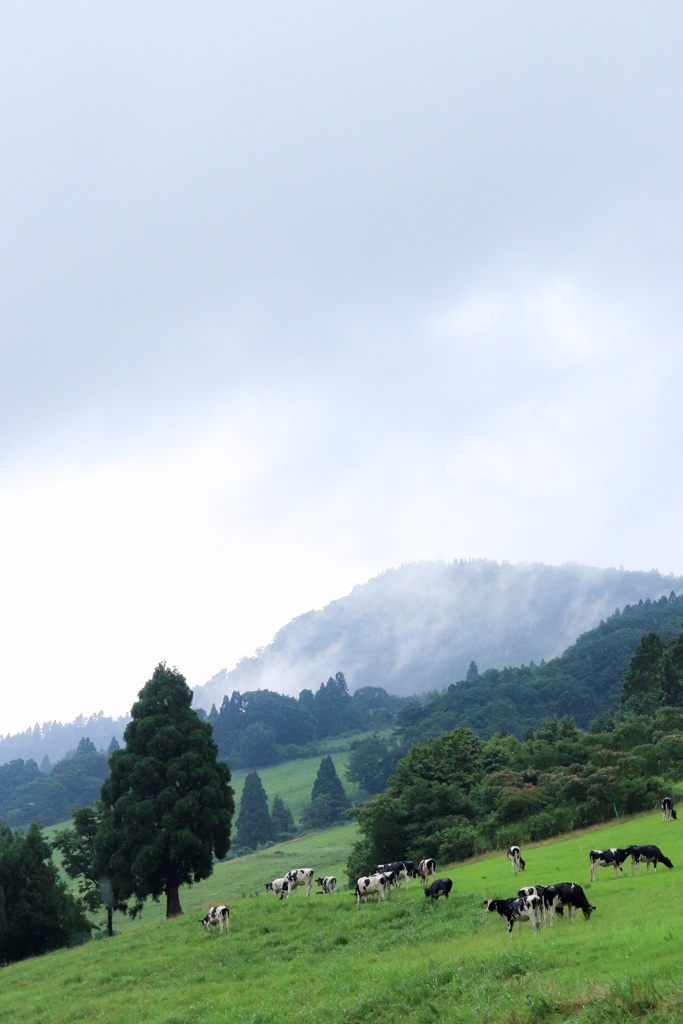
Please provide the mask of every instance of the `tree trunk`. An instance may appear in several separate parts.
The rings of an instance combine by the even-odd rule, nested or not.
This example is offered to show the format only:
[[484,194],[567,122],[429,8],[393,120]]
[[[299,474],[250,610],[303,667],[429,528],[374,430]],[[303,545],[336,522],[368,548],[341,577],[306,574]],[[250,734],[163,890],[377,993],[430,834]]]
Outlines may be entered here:
[[167,919],[179,916],[183,913],[180,902],[178,885],[169,882],[166,887],[167,904],[166,917]]
[[107,933],[109,937],[113,937],[113,909],[111,906],[107,906]]

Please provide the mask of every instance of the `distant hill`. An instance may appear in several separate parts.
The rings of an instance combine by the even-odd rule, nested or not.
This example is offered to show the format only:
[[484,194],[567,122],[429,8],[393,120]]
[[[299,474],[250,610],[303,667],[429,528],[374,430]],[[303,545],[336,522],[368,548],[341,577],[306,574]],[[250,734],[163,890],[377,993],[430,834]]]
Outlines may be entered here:
[[683,587],[683,577],[658,573],[576,565],[548,566],[538,563],[517,565],[480,560],[418,563],[385,572],[323,608],[302,614],[281,629],[271,643],[252,657],[241,660],[232,671],[225,669],[194,691],[194,706],[209,709],[214,702],[219,708],[225,694],[265,689],[296,696],[304,689],[313,689],[339,669],[344,672],[350,691],[366,686],[379,686],[400,697],[438,690],[465,678],[472,661],[481,672],[556,658],[582,634],[626,605],[679,592]]

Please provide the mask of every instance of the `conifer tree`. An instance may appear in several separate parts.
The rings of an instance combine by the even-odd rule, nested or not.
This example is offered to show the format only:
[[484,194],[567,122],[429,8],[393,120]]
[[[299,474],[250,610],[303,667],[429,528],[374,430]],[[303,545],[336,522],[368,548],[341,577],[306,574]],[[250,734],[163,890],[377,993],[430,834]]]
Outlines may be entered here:
[[280,841],[291,838],[296,834],[296,829],[293,816],[291,810],[287,808],[280,796],[276,795],[273,800],[271,810],[271,818],[273,829],[273,837],[275,841]]
[[268,807],[267,796],[258,772],[254,771],[246,775],[240,805],[240,809],[236,824],[236,845],[241,848],[255,849],[260,845],[271,841],[274,837],[273,825]]
[[311,793],[311,803],[304,811],[302,815],[302,823],[305,828],[320,828],[341,821],[344,811],[351,805],[337,773],[330,755],[322,759],[318,771]]
[[212,875],[214,857],[223,858],[229,849],[234,802],[228,766],[218,760],[210,723],[202,721],[191,708],[192,692],[181,674],[161,663],[142,690],[132,709],[132,718],[124,733],[125,748],[113,752],[110,758],[110,775],[102,787],[100,805],[101,820],[96,843],[98,859],[118,899],[127,902],[134,897],[133,913],[146,897],[166,895],[166,917],[181,915],[179,886],[200,881]]

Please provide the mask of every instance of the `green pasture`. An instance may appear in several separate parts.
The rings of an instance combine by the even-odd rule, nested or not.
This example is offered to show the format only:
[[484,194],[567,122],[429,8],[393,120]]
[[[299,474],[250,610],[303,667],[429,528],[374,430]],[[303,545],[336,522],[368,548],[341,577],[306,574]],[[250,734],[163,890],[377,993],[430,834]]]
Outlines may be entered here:
[[[141,924],[114,937],[6,967],[0,973],[0,1019],[17,1024],[67,1024],[104,1021],[114,1024],[267,1024],[284,1021],[347,1024],[360,1021],[411,1024],[442,1021],[462,1024],[519,1024],[647,1021],[656,1024],[683,1021],[683,979],[679,968],[683,931],[683,820],[664,825],[656,812],[522,849],[528,865],[523,875],[513,877],[503,852],[438,870],[455,881],[451,900],[428,901],[417,883],[383,904],[357,905],[345,885],[344,861],[354,837],[354,824],[300,838],[283,846],[218,865],[212,878],[183,892],[184,916],[165,922],[162,907],[145,910]],[[510,938],[503,920],[482,910],[484,898],[514,895],[520,884],[580,882],[597,909],[589,922],[560,920],[535,936],[528,924],[516,925]],[[624,876],[614,879],[612,869],[599,869],[597,881],[590,885],[588,852],[592,847],[625,846],[634,843],[657,843],[676,866],[631,878],[629,861]],[[343,892],[307,898],[301,889],[283,902],[263,890],[263,882],[298,865],[338,875]],[[214,901],[226,901],[231,909],[232,935],[207,934],[198,922],[206,907]]]
[[[325,754],[309,758],[302,758],[267,767],[256,769],[266,792],[270,806],[275,795],[279,795],[285,804],[291,811],[298,825],[302,810],[310,803],[312,789],[322,758]],[[356,784],[350,782],[346,779],[345,774],[350,756],[350,751],[340,752],[330,753],[336,770],[346,793],[353,804],[362,803],[367,797]],[[245,777],[253,769],[232,770],[232,785],[235,791],[236,807],[238,810]]]

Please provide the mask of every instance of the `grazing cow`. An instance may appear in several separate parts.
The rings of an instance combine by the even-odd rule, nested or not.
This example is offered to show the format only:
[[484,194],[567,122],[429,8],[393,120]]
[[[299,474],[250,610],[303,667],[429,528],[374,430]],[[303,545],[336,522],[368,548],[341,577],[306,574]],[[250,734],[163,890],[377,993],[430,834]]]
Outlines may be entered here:
[[507,856],[511,865],[511,869],[513,874],[520,871],[523,871],[525,867],[525,862],[522,858],[520,848],[514,845],[507,850]]
[[570,923],[573,921],[577,908],[583,912],[585,920],[589,920],[592,912],[597,908],[589,903],[582,887],[576,883],[564,882],[544,887],[541,897],[543,905],[544,913],[552,928],[554,924],[554,916],[556,912],[562,914],[564,907],[568,909]]
[[448,898],[453,884],[451,878],[440,878],[431,883],[431,885],[424,890],[425,896],[437,900],[442,895]]
[[436,881],[436,860],[433,858],[424,858],[419,863],[417,869],[417,873],[422,882],[425,887],[430,876]]
[[375,871],[381,873],[390,873],[395,875],[397,880],[396,884],[397,892],[400,887],[401,880],[405,880],[406,886],[406,890],[408,890],[411,877],[417,877],[417,872],[411,860],[400,860],[397,861],[376,865]]
[[289,871],[285,877],[288,883],[290,892],[295,890],[297,887],[305,885],[307,896],[310,896],[313,881],[314,869],[310,868],[298,868]]
[[289,884],[286,878],[278,878],[270,882],[265,884],[266,891],[272,891],[282,899],[288,898],[289,892]]
[[383,874],[379,873],[371,876],[360,877],[357,881],[355,891],[356,901],[359,905],[362,897],[367,905],[369,895],[376,892],[378,895],[378,901],[383,901],[388,894],[389,883],[387,877]]
[[511,938],[514,922],[528,920],[536,934],[542,921],[542,911],[541,898],[536,895],[503,899],[489,899],[483,903],[488,913],[497,913],[506,921]]
[[230,933],[229,909],[223,905],[212,905],[201,922],[207,931],[218,926],[221,933],[225,924],[226,928],[226,934]]
[[660,805],[663,813],[663,821],[665,822],[678,819],[675,809],[673,807],[673,801],[671,797],[664,797],[661,801]]
[[639,875],[639,867],[641,862],[646,862],[646,874],[649,873],[649,865],[653,864],[655,873],[659,862],[663,863],[667,868],[672,869],[674,864],[665,856],[657,846],[651,845],[638,846],[632,845],[627,849],[631,856],[631,876],[633,876],[635,866],[635,874]]
[[316,878],[316,885],[322,888],[322,894],[334,893],[336,890],[337,880],[335,876],[327,876],[323,877]]
[[596,872],[598,867],[602,866],[606,867],[613,866],[615,879],[619,871],[623,876],[623,864],[631,852],[629,849],[611,848],[606,850],[591,850],[589,855],[590,857],[590,878],[591,882],[595,881]]

